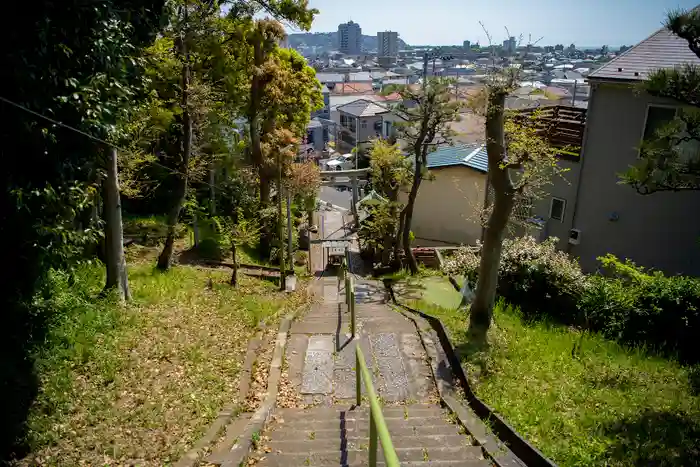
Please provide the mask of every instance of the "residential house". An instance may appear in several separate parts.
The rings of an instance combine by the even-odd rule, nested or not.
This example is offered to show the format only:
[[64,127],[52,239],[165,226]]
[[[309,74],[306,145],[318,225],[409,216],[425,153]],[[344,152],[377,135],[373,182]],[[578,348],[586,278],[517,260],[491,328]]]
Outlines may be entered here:
[[[481,236],[481,225],[478,214],[483,210],[488,164],[485,146],[476,144],[463,144],[465,145],[444,146],[429,154],[427,160],[430,177],[422,182],[414,208],[411,230],[415,238],[413,246],[423,246],[458,245],[462,244],[473,245]],[[401,196],[401,202],[406,202],[407,196],[404,192]]]
[[361,150],[366,148],[373,139],[390,136],[393,127],[393,123],[398,117],[391,110],[368,99],[358,99],[337,107],[339,118],[339,124],[338,151],[343,152],[348,152],[357,147]]
[[657,268],[670,273],[700,274],[700,218],[694,214],[700,202],[700,192],[661,192],[648,195],[638,194],[632,187],[619,184],[619,174],[638,162],[638,148],[642,139],[673,118],[679,107],[677,102],[640,93],[636,85],[646,78],[652,69],[671,68],[688,63],[699,65],[700,61],[690,50],[686,41],[662,28],[632,48],[588,75],[591,91],[580,163],[570,173],[572,188],[556,193],[548,200],[551,217],[561,224],[550,223],[551,231],[567,239],[566,250],[580,259],[581,264],[586,271],[596,270],[597,258],[607,253],[630,259],[643,266]]
[[325,144],[328,140],[328,129],[326,125],[316,117],[317,118],[312,118],[307,126],[306,134],[302,145],[300,148],[300,152],[305,155],[315,154],[318,158],[325,148]]
[[311,118],[318,117],[325,119],[331,119],[330,98],[330,91],[326,85],[322,85],[321,88],[323,100],[323,107],[313,112],[312,113]]
[[[416,238],[415,246],[474,244],[482,236],[482,225],[479,217],[484,207],[484,195],[487,182],[487,154],[483,144],[464,143],[459,145],[441,147],[428,155],[428,166],[431,176],[422,183],[417,199],[412,229]],[[566,248],[569,234],[566,221],[571,214],[559,201],[574,198],[578,183],[579,159],[577,152],[562,149],[559,158],[559,166],[566,171],[554,179],[551,186],[545,187],[550,195],[541,200],[520,200],[516,211],[511,215],[519,220],[509,227],[509,235],[522,235],[526,233],[541,239],[551,236],[560,237],[560,248]],[[548,129],[546,136],[554,147],[580,146],[585,120],[585,110],[566,107],[549,107],[539,110],[542,121]],[[526,114],[534,109],[520,110]]]
[[340,73],[318,72],[320,73],[316,73],[316,77],[321,83],[330,87],[334,86],[339,83],[342,83],[346,81],[345,75]]

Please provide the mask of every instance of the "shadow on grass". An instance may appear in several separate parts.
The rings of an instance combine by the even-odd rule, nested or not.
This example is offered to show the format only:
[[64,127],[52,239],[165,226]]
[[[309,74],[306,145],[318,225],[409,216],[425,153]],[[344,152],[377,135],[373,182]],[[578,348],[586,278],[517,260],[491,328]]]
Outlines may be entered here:
[[455,347],[455,351],[460,358],[461,361],[478,370],[477,372],[471,371],[471,375],[477,379],[481,379],[490,376],[490,351],[491,347],[487,339],[475,339],[470,337],[465,329],[459,336],[455,336],[458,343]]
[[26,430],[26,421],[31,407],[38,393],[39,381],[35,371],[32,350],[36,343],[41,341],[46,331],[46,316],[40,313],[36,314],[21,305],[13,304],[4,310],[3,329],[0,347],[0,411],[2,422],[0,422],[0,465],[9,465],[12,458],[20,458],[30,452],[25,440]]
[[621,419],[610,425],[602,427],[606,434],[615,437],[615,441],[611,447],[609,457],[614,464],[674,467],[700,465],[700,445],[698,441],[700,437],[700,419],[685,414],[650,410],[638,415]]
[[412,280],[410,281],[393,282],[393,286],[394,294],[399,303],[408,303],[413,300],[420,300],[423,298],[426,288],[421,281]]

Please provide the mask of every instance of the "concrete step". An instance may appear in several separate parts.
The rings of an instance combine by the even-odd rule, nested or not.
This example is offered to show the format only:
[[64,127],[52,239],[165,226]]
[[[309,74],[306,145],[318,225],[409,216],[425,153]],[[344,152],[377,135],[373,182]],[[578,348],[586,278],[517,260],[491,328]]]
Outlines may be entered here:
[[[364,437],[369,435],[369,422],[350,422],[341,428],[340,422],[336,422],[335,426],[331,427],[301,427],[297,426],[291,427],[277,426],[270,432],[271,439],[284,440],[297,440],[302,441],[309,440],[312,436],[319,439],[327,439],[329,438],[340,439],[341,434],[346,437]],[[399,425],[393,424],[388,427],[392,437],[413,436],[426,436],[451,435],[458,434],[459,430],[458,426],[448,423],[443,420],[441,424],[432,424],[424,425],[420,424],[404,425]]]
[[368,317],[358,316],[357,319],[358,327],[365,333],[388,333],[392,332],[397,333],[415,333],[416,329],[412,322],[405,319],[401,316],[385,317]]
[[[331,407],[313,407],[305,409],[292,408],[286,409],[277,409],[275,413],[281,416],[286,420],[303,419],[313,418],[314,419],[321,419],[331,417],[339,418],[343,415],[358,418],[369,418],[369,408],[364,406],[360,407],[356,407],[351,405],[338,405]],[[391,406],[386,406],[382,407],[382,414],[386,417],[400,417],[411,418],[431,416],[437,417],[444,416],[446,412],[440,406],[429,404],[409,404],[411,405]]]
[[[452,461],[416,461],[402,462],[400,467],[489,467],[493,464],[485,460],[472,460],[466,461],[462,460]],[[287,464],[288,460],[283,456],[278,458],[266,459],[256,465],[264,466],[287,467],[296,464]],[[368,463],[364,462],[347,464],[349,463],[316,464],[317,463],[299,464],[304,465],[332,467],[367,467]],[[383,462],[378,462],[376,467],[384,467],[387,465]],[[305,457],[301,462],[306,462]]]
[[[369,458],[368,447],[361,450],[333,451],[312,451],[288,453],[280,453],[274,452],[268,453],[258,465],[265,466],[278,466],[282,467],[311,465],[316,466],[336,466],[367,465]],[[430,462],[451,461],[458,461],[463,466],[487,466],[491,464],[484,459],[481,448],[477,446],[452,446],[429,449],[420,447],[406,448],[396,448],[396,453],[403,466],[410,462],[429,462],[423,465],[435,465]],[[381,445],[378,449],[378,461],[383,461],[384,457]]]
[[[342,423],[347,428],[353,428],[368,425],[369,421],[369,417],[357,417],[353,415],[348,415],[342,419],[341,417],[330,419],[309,419],[285,420],[284,425],[291,429],[298,429],[302,430],[309,429],[315,429],[319,430],[340,427]],[[407,427],[427,425],[440,425],[449,423],[445,417],[423,417],[406,419],[402,417],[384,417],[388,427]]]
[[236,442],[238,438],[243,432],[253,413],[243,413],[233,420],[226,426],[225,435],[214,448],[211,453],[204,458],[204,461],[211,464],[222,464],[226,459],[229,454],[230,450]]
[[[268,446],[276,452],[288,453],[297,451],[302,445],[304,450],[313,452],[318,451],[347,450],[360,449],[364,446],[368,446],[369,436],[359,436],[336,433],[338,436],[327,438],[319,438],[315,432],[311,432],[306,440],[295,439],[291,440],[282,440],[275,438],[268,442]],[[391,438],[395,448],[409,448],[413,447],[430,448],[437,448],[447,446],[472,446],[472,439],[468,436],[456,434],[442,435],[402,436],[396,436],[392,434]]]
[[290,334],[333,334],[339,331],[344,332],[345,323],[341,323],[340,331],[338,329],[338,321],[336,317],[327,318],[316,320],[305,320],[292,323],[290,330]]

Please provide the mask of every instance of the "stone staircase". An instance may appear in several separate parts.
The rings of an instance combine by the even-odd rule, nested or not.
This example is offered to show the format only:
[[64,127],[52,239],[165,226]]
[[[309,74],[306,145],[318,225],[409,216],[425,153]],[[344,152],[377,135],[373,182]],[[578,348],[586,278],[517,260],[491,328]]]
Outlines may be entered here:
[[[249,423],[241,417],[227,428],[222,440],[201,466],[237,467],[242,461],[247,465],[290,467],[305,466],[369,466],[370,420],[369,405],[364,382],[362,386],[362,403],[356,407],[356,348],[361,349],[392,443],[401,466],[449,466],[482,467],[495,465],[474,437],[464,432],[454,416],[440,406],[433,371],[443,384],[451,385],[451,372],[441,362],[439,344],[432,339],[421,340],[424,328],[419,336],[415,323],[388,305],[384,287],[377,282],[354,276],[356,324],[355,335],[351,336],[351,316],[345,301],[344,282],[324,269],[325,263],[322,247],[312,244],[310,261],[317,278],[313,284],[314,293],[320,299],[305,316],[293,322],[288,332],[283,361],[280,366],[285,396],[283,402],[277,397],[277,407],[264,409],[264,414],[255,414]],[[328,212],[320,217],[323,238],[334,238],[345,235],[344,223],[338,212]],[[357,274],[363,268],[357,251],[351,251],[350,269]],[[378,465],[386,465],[380,441],[377,451]],[[472,432],[482,443],[486,439],[480,429]]]
[[[292,324],[286,352],[286,360],[290,382],[307,408],[277,408],[263,434],[266,453],[256,459],[259,466],[367,466],[369,457],[369,403],[365,400],[360,408],[354,406],[356,395],[355,348],[358,344],[366,357],[376,391],[382,402],[382,410],[393,443],[402,466],[491,466],[470,436],[460,432],[460,428],[437,403],[436,389],[426,354],[413,323],[387,305],[384,289],[376,282],[360,280],[356,285],[356,337],[350,336],[350,313],[343,302],[344,290],[335,277],[319,278],[324,300],[318,304],[301,320]],[[379,465],[384,465],[382,449],[379,445],[378,452]]]
[[[302,466],[368,466],[369,430],[369,410],[365,407],[356,408],[347,404],[329,407],[314,407],[307,409],[278,409],[265,434],[269,439],[266,443],[270,450],[256,465],[281,467]],[[484,457],[480,447],[474,445],[471,437],[460,432],[458,425],[454,424],[446,412],[437,405],[427,404],[410,404],[397,406],[385,406],[382,410],[396,451],[402,466],[450,466],[479,467],[492,465]],[[384,465],[382,449],[378,447],[378,465]]]

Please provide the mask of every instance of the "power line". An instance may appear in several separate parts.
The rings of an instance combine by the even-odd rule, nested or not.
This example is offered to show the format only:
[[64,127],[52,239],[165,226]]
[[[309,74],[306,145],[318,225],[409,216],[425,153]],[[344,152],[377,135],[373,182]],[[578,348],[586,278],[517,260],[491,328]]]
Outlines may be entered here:
[[[0,95],[0,101],[4,102],[12,106],[48,121],[56,125],[81,135],[89,139],[120,151],[127,154],[136,155],[133,151],[126,149],[90,134],[33,110],[26,107],[18,103],[12,101]],[[158,166],[174,174],[188,177],[188,175],[184,173],[160,163],[156,161],[150,161],[151,164]],[[221,188],[210,184],[204,181],[200,182],[215,189],[221,189]]]

